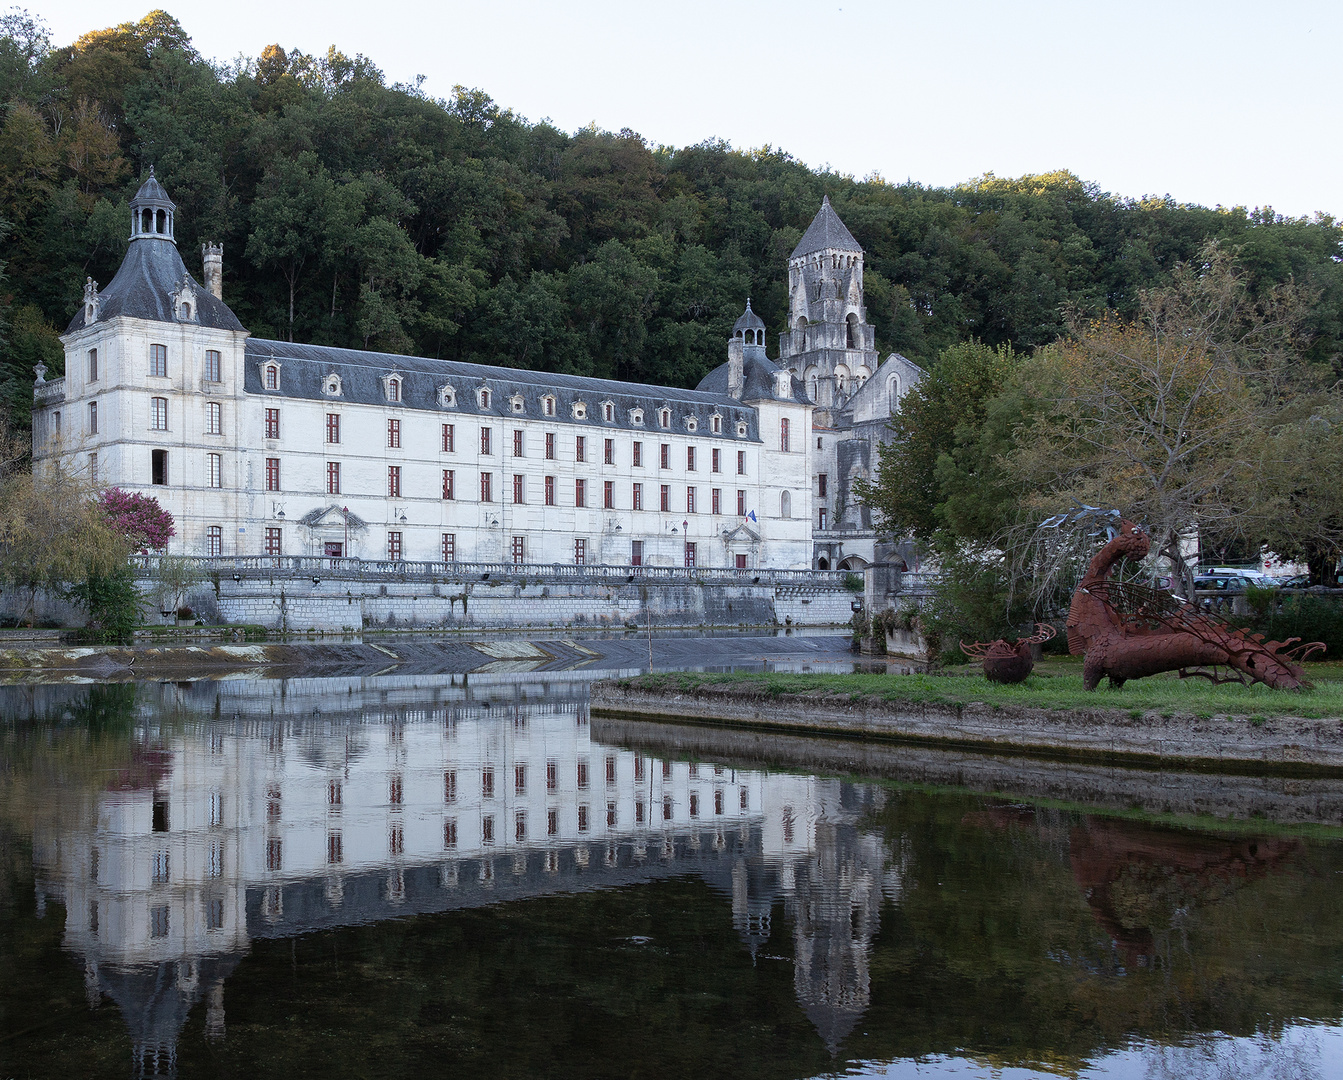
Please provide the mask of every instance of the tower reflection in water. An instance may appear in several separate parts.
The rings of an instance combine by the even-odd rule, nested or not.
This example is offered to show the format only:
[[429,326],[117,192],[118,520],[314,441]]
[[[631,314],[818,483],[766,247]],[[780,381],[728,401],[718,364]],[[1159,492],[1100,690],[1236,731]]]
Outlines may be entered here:
[[65,801],[59,819],[34,823],[39,904],[52,897],[66,906],[65,946],[82,959],[91,1007],[110,996],[131,1028],[137,1076],[175,1073],[177,1038],[192,1007],[205,998],[207,1038],[225,1039],[225,983],[253,940],[694,873],[730,898],[734,925],[753,956],[776,936],[770,914],[780,902],[793,932],[796,997],[833,1054],[869,1003],[868,961],[883,898],[898,895],[902,874],[881,840],[856,826],[881,793],[860,785],[661,758],[591,740],[584,683],[494,682],[424,679],[326,679],[165,685],[142,690],[132,762],[89,799]]

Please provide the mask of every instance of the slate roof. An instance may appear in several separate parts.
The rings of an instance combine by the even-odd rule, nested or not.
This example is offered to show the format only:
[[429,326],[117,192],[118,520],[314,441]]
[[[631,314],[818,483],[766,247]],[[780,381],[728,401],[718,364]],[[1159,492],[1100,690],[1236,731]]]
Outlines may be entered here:
[[[711,436],[710,417],[716,412],[723,417],[723,437],[737,442],[736,423],[747,423],[746,441],[760,441],[755,411],[727,394],[725,375],[722,391],[692,390],[503,367],[315,345],[249,338],[245,348],[244,391],[258,396],[387,405],[382,378],[396,372],[403,380],[401,408],[437,411],[448,421],[454,415],[526,419],[636,431],[686,433],[686,416],[697,420],[696,435]],[[274,358],[280,366],[279,390],[263,389],[262,366]],[[341,378],[341,394],[333,399],[324,392],[325,379],[333,373]],[[440,404],[439,389],[446,384],[452,385],[457,399],[453,407]],[[556,397],[556,416],[544,416],[542,398],[549,393]],[[670,429],[659,428],[657,410],[665,406],[672,410]],[[476,391],[485,386],[491,390],[490,407],[481,408]],[[609,401],[615,405],[614,421],[603,421],[601,405]],[[571,408],[576,401],[587,404],[586,419],[576,419]],[[643,424],[637,425],[630,420],[631,409],[643,410]],[[515,413],[510,400],[516,395],[522,397],[523,411]]]
[[176,209],[176,204],[172,202],[165,190],[155,176],[154,167],[151,166],[148,176],[136,193],[130,204],[133,210],[141,205],[149,205],[160,206],[170,209]]
[[765,325],[758,315],[752,311],[750,301],[748,297],[745,311],[738,319],[734,325],[733,332],[748,329],[764,329]]
[[[743,402],[761,399],[774,399],[775,374],[780,370],[778,365],[764,358],[748,355],[743,359],[744,389],[742,396]],[[707,374],[696,387],[697,391],[719,395],[728,395],[729,364],[724,363]],[[811,404],[806,395],[803,383],[794,375],[790,375],[792,391],[791,400],[800,404]]]
[[836,213],[827,194],[823,199],[823,204],[789,258],[797,258],[823,250],[835,250],[859,253],[863,250]]
[[[141,235],[131,241],[126,256],[111,283],[98,293],[99,304],[98,323],[120,316],[237,331],[245,329],[232,311],[189,274],[174,241],[158,235]],[[172,297],[184,281],[191,281],[196,294],[194,320],[177,320],[174,315]],[[82,303],[65,331],[71,333],[85,327],[84,307]]]

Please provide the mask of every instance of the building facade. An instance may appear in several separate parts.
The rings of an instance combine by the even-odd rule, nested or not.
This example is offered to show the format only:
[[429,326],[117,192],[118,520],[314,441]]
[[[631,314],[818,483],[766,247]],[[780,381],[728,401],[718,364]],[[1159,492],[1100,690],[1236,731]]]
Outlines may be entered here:
[[746,378],[720,392],[695,391],[252,338],[222,299],[222,250],[203,248],[204,287],[186,269],[174,240],[174,205],[152,173],[132,202],[132,230],[126,259],[106,290],[88,280],[83,303],[65,333],[66,374],[47,382],[39,369],[34,401],[34,458],[37,469],[57,466],[84,473],[95,483],[154,495],[178,523],[171,552],[208,556],[311,554],[371,559],[806,569],[811,563],[810,440],[812,406],[797,378],[763,358],[763,342]]

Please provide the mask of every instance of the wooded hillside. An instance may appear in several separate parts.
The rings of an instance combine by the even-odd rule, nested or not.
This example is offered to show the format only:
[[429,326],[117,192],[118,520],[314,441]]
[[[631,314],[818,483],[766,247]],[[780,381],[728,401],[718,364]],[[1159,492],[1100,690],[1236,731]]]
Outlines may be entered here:
[[691,386],[725,356],[725,339],[748,294],[775,336],[785,314],[785,260],[826,194],[867,252],[867,305],[879,346],[927,363],[945,346],[971,337],[1028,351],[1062,333],[1065,309],[1131,311],[1137,288],[1160,283],[1211,236],[1229,241],[1259,288],[1294,277],[1316,289],[1313,360],[1335,358],[1343,340],[1342,233],[1333,218],[1283,219],[1268,211],[1209,209],[1164,198],[1121,199],[1064,172],[1009,180],[988,176],[951,189],[817,172],[780,150],[739,151],[715,140],[683,148],[654,147],[632,131],[568,133],[518,116],[477,90],[458,88],[449,101],[431,100],[413,86],[389,86],[371,60],[331,50],[321,58],[268,46],[254,62],[219,65],[203,59],[173,16],[155,11],[138,23],[89,33],[70,46],[53,48],[41,24],[17,14],[0,23],[0,217],[9,224],[0,252],[7,264],[1,392],[23,422],[37,358],[60,371],[56,331],[64,329],[89,275],[106,286],[124,255],[130,198],[151,163],[178,206],[178,241],[189,268],[199,276],[201,241],[225,244],[225,299],[256,335]]

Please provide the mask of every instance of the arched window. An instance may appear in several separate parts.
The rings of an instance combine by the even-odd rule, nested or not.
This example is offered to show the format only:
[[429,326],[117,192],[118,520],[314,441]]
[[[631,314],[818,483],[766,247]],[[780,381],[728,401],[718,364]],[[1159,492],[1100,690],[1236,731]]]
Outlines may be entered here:
[[265,372],[265,388],[269,390],[278,389],[279,369],[276,365],[267,365]]
[[157,217],[155,231],[161,234],[166,233],[167,214],[165,210],[160,209],[157,213]]
[[807,327],[808,323],[805,316],[799,316],[794,326],[795,332],[804,333]]
[[480,408],[485,409],[490,408],[491,398],[491,393],[489,389],[482,388],[479,392],[478,396]]
[[191,305],[188,303],[183,303],[182,308],[183,318],[189,320],[191,319]]
[[791,493],[788,491],[783,491],[780,497],[780,518],[791,518]]
[[671,414],[670,410],[665,409],[660,411],[659,416],[659,426],[665,429],[670,427],[671,418]]
[[850,312],[846,318],[846,347],[851,349],[858,348],[857,340],[858,338],[858,314]]
[[387,400],[393,402],[399,402],[401,399],[401,383],[399,379],[395,378],[390,378],[387,384]]
[[899,385],[898,378],[893,376],[888,381],[888,407],[891,414],[897,413],[899,406]]
[[550,395],[543,398],[543,413],[547,416],[555,416],[556,399]]

